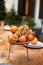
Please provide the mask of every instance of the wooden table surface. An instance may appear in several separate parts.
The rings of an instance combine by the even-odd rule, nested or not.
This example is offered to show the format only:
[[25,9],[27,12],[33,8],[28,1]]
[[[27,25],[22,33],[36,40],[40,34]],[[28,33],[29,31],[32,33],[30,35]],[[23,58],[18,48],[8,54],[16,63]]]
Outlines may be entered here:
[[[8,61],[8,62],[13,64],[14,65],[43,65],[43,48],[39,49],[32,49],[28,48],[28,52],[28,56],[29,60],[27,60],[27,53],[26,52],[27,48],[23,47],[25,46],[19,45],[13,45],[11,48],[10,57]],[[2,36],[3,40],[2,44],[0,44],[0,58],[2,54],[3,57],[1,58],[2,60],[4,56],[6,59],[8,57],[9,45],[11,43],[8,42],[8,38],[7,38],[9,34],[11,34],[10,30],[9,32],[5,31],[4,30],[3,37]],[[3,52],[3,50],[4,50],[4,51]],[[1,60],[0,61],[1,63]]]

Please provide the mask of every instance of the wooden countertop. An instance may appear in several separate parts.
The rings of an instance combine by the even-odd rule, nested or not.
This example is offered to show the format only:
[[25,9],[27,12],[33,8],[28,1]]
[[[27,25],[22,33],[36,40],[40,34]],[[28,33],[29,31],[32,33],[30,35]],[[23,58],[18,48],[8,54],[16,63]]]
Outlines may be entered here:
[[13,60],[15,65],[43,65],[43,48],[41,49],[28,49],[28,55],[29,61],[27,59],[27,55],[26,51],[27,49],[24,47],[20,45],[17,46],[16,44],[15,46],[13,46],[11,51],[11,55],[10,59]]
[[[26,50],[27,50],[24,46],[20,45],[13,45],[11,48],[10,57],[8,61],[8,62],[13,64],[14,65],[43,65],[43,48],[39,49],[32,49],[28,48],[28,56],[29,60],[27,60],[27,55]],[[10,32],[11,34],[10,30],[9,32],[6,31],[3,33],[3,37],[4,41],[3,41],[1,46],[0,44],[0,57],[2,53],[3,56],[4,54],[5,59],[6,58],[8,57],[8,53],[9,45],[8,38],[7,37]],[[4,50],[4,51],[3,52],[3,50]],[[2,52],[1,53],[1,51],[2,51]],[[4,57],[2,57],[2,58],[3,58]]]

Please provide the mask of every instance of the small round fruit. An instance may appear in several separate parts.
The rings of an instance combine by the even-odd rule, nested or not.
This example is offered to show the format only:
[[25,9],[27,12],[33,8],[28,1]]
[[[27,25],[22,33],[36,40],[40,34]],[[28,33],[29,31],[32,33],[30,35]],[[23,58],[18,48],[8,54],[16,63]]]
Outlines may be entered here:
[[26,33],[25,36],[28,41],[28,37],[29,33]]
[[19,36],[19,42],[26,42],[26,38],[23,34],[20,38]]
[[29,33],[32,34],[32,29],[31,30],[30,28]]
[[11,36],[8,36],[8,39],[11,43],[14,39],[13,35],[9,35]]
[[25,37],[28,38],[28,36],[29,35],[25,34]]
[[35,37],[35,32],[33,32],[32,33]]
[[18,30],[18,27],[16,26],[12,26],[11,28],[11,32],[14,33]]
[[21,37],[22,35],[23,34],[19,34],[18,37]]
[[29,34],[28,39],[30,41],[32,41],[34,38],[35,37],[31,34]]
[[36,37],[30,42],[33,44],[37,44],[38,40]]
[[23,25],[26,31],[27,30],[28,32],[29,28],[28,25]]

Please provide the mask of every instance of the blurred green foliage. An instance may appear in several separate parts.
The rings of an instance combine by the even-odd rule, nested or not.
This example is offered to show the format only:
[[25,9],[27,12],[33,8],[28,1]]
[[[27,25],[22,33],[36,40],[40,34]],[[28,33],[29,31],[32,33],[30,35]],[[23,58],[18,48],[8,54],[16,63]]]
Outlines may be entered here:
[[14,7],[14,4],[9,12],[6,12],[5,23],[5,24],[14,25],[18,25],[19,26],[22,22],[22,17],[20,15],[16,14]]
[[5,7],[5,3],[4,0],[0,0],[0,20],[4,20],[5,18],[6,12],[4,11],[6,11]]
[[26,24],[29,24],[27,25],[31,27],[35,26],[35,22],[33,18],[32,20],[32,18],[28,16],[26,20],[25,18]]

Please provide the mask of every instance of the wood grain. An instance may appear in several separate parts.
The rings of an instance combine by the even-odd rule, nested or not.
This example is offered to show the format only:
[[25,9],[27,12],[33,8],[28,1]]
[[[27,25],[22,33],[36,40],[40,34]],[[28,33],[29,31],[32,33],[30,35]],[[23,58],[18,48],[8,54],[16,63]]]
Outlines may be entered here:
[[[7,62],[12,64],[15,65],[43,65],[43,48],[39,49],[30,49],[29,47],[28,52],[28,56],[29,60],[27,60],[27,55],[26,50],[27,50],[24,46],[20,45],[13,45],[11,48],[10,57],[8,61]],[[4,54],[4,58],[8,59],[7,58],[8,54],[9,46],[8,38],[7,37],[9,33],[12,33],[10,32],[5,31],[3,34],[4,38],[4,42],[3,40],[2,45],[0,45],[0,53],[1,55],[0,56]],[[2,58],[3,60],[3,57]],[[0,60],[0,62],[1,62],[1,61]],[[5,60],[5,62],[6,62],[6,61]]]

